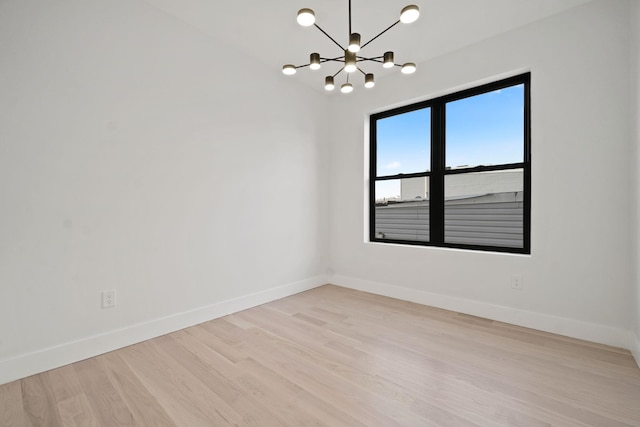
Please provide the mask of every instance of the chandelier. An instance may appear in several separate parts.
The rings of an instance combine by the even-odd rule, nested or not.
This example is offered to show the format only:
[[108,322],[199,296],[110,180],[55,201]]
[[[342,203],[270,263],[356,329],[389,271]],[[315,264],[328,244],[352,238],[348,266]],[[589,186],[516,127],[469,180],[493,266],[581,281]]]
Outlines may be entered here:
[[352,32],[351,23],[351,0],[349,0],[349,42],[346,48],[339,43],[319,26],[315,22],[315,14],[313,10],[305,8],[299,10],[297,16],[297,22],[304,27],[314,26],[340,48],[342,55],[334,57],[321,57],[318,52],[311,53],[309,63],[297,66],[290,64],[283,65],[282,71],[286,75],[294,75],[299,68],[309,67],[313,71],[321,68],[321,64],[328,62],[337,62],[342,66],[336,73],[325,77],[325,90],[330,91],[335,88],[335,78],[344,71],[346,75],[346,82],[341,85],[341,92],[348,93],[353,91],[353,85],[349,81],[352,74],[358,70],[364,77],[364,86],[371,89],[375,84],[373,73],[367,73],[360,68],[359,63],[366,62],[373,62],[380,63],[385,68],[400,67],[402,73],[410,74],[416,71],[416,63],[409,62],[397,65],[394,61],[394,53],[390,51],[384,52],[382,56],[368,57],[357,55],[360,51],[372,42],[395,26],[400,23],[408,24],[417,20],[419,16],[419,8],[415,5],[409,5],[402,9],[398,20],[365,43],[361,45],[361,34]]

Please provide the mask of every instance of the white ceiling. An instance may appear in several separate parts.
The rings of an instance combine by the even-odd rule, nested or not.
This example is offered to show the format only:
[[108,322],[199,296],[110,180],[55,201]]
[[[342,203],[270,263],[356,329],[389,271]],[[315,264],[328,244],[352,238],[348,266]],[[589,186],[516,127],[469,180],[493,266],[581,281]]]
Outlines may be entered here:
[[[401,9],[408,4],[416,4],[420,7],[421,15],[419,20],[409,25],[399,24],[364,49],[361,54],[365,56],[379,56],[387,50],[395,51],[395,63],[412,62],[418,63],[586,3],[593,0],[352,0],[352,30],[361,34],[364,43],[397,20]],[[233,1],[197,0],[146,0],[147,2],[216,39],[222,40],[255,59],[266,64],[276,72],[280,72],[282,65],[289,63],[300,65],[308,63],[310,52],[319,52],[322,57],[341,56],[339,48],[314,27],[301,27],[296,22],[296,15],[299,8],[308,7],[315,11],[317,24],[344,46],[348,39],[348,0],[255,0]],[[319,72],[304,68],[290,78],[321,90],[324,76],[335,73],[339,68],[338,64],[326,64]],[[362,64],[363,71],[372,72],[378,77],[389,71],[373,63]]]

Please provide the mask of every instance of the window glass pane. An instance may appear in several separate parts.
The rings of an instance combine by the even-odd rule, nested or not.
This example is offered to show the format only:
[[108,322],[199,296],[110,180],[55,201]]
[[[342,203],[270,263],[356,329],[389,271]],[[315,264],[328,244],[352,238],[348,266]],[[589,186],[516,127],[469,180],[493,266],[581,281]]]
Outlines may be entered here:
[[377,131],[376,138],[377,149],[376,153],[377,157],[377,176],[386,176],[404,173],[411,173],[424,172],[430,170],[430,125],[431,111],[429,107],[410,112],[376,120]]
[[522,84],[446,103],[446,167],[453,168],[519,163],[524,161],[524,86]]
[[425,177],[404,179],[376,181],[375,208],[375,237],[379,239],[386,239],[429,242],[429,211],[428,190],[429,178]]
[[523,248],[523,223],[524,189],[523,169],[513,169],[487,172],[454,174],[445,176],[445,243],[452,243],[489,246]]

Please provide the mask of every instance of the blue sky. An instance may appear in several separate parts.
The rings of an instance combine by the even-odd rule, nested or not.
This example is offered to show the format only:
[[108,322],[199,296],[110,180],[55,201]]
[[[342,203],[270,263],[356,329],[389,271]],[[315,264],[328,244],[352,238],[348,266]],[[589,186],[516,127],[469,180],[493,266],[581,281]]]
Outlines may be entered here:
[[[446,107],[446,163],[448,167],[488,165],[523,162],[523,120],[524,90],[523,85],[519,85],[448,103]],[[430,169],[430,108],[381,119],[377,123],[377,170],[378,176],[423,172]],[[393,197],[396,190],[399,195],[399,182],[392,181],[387,183],[378,183],[377,197]]]

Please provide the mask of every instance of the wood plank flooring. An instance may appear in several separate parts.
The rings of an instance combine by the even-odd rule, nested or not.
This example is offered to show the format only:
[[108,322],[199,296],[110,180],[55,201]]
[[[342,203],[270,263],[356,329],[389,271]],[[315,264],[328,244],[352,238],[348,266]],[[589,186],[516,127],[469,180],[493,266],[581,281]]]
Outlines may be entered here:
[[0,386],[0,426],[189,426],[386,426],[640,426],[640,370],[628,351],[595,344],[420,305],[328,285],[64,367]]

